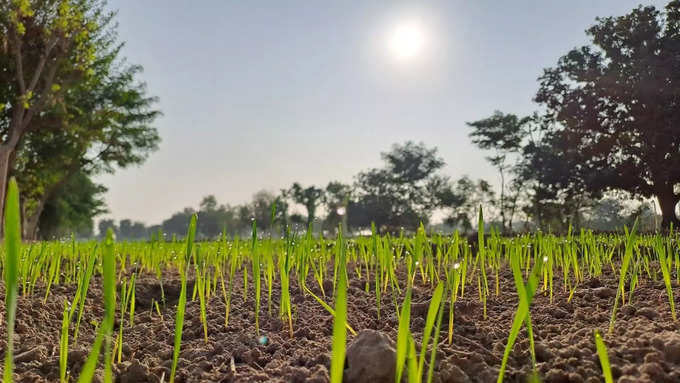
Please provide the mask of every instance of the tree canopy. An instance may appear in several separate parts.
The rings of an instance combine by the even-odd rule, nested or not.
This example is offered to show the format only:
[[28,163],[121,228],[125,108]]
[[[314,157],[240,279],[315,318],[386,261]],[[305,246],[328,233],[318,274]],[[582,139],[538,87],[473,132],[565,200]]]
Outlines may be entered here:
[[349,225],[368,227],[373,221],[379,229],[385,231],[396,231],[401,227],[416,229],[421,222],[427,223],[433,210],[439,203],[438,197],[440,190],[448,185],[448,179],[437,172],[446,164],[437,154],[437,148],[428,148],[422,143],[409,142],[393,145],[390,151],[382,153],[384,167],[370,169],[358,174],[355,183],[356,200],[350,202],[348,209]]
[[663,12],[651,6],[637,8],[627,15],[616,17],[598,18],[597,23],[586,31],[593,44],[574,49],[559,59],[555,67],[546,69],[539,79],[540,86],[535,99],[545,110],[545,117],[550,123],[543,125],[549,155],[536,157],[554,160],[544,165],[556,167],[551,173],[561,173],[558,167],[569,167],[558,184],[560,188],[599,195],[608,190],[620,190],[647,197],[656,196],[660,205],[664,227],[680,224],[674,210],[679,198],[674,189],[680,180],[680,1],[670,1]]
[[[74,177],[85,183],[82,178],[141,163],[158,147],[159,136],[152,124],[160,113],[152,107],[157,99],[147,96],[144,84],[136,79],[141,67],[127,64],[120,56],[121,43],[117,41],[113,12],[105,11],[105,2],[94,0],[49,0],[30,2],[22,0],[0,4],[0,43],[0,130],[4,141],[0,142],[0,190],[8,176],[16,176],[22,191],[22,210],[24,237],[36,238],[42,227],[43,211],[54,196],[67,190],[67,185]],[[90,219],[104,210],[93,205],[92,210],[69,209],[64,203],[52,206],[51,216],[77,212]],[[91,198],[100,198],[102,186],[93,184],[93,188],[84,188],[92,193]]]

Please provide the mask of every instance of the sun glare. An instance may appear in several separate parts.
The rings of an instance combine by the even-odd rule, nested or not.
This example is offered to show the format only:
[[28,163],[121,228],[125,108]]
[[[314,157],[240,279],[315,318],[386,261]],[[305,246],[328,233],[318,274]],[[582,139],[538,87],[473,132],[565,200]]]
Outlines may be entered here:
[[409,24],[402,24],[396,27],[391,36],[390,43],[390,49],[397,59],[408,59],[416,57],[422,52],[425,41],[425,36],[422,27],[416,23],[411,23]]

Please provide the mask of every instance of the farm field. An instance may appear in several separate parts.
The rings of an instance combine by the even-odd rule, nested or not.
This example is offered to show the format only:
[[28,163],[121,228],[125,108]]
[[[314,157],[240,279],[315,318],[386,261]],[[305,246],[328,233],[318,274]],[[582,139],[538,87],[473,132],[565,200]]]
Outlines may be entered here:
[[[194,218],[186,240],[155,240],[144,243],[115,243],[111,235],[103,242],[43,242],[23,244],[18,251],[16,274],[18,299],[14,338],[14,378],[21,382],[81,381],[87,368],[95,381],[146,382],[254,381],[325,382],[343,377],[346,382],[395,381],[395,373],[404,381],[477,382],[507,381],[588,382],[612,381],[625,382],[676,382],[680,380],[680,331],[675,312],[680,264],[677,232],[666,236],[629,234],[597,235],[584,231],[561,237],[541,233],[505,238],[492,231],[470,239],[455,235],[428,234],[422,229],[413,235],[326,239],[290,231],[282,238],[258,235],[254,226],[252,238],[226,238],[211,242],[193,242]],[[606,348],[596,348],[596,330]],[[7,327],[2,327],[2,339],[7,338]],[[603,368],[604,354],[610,365]]]
[[346,383],[616,383],[680,383],[680,73],[680,0],[520,1],[360,1],[310,2],[162,1],[53,0],[0,0],[0,358],[1,383],[174,383],[205,382]]

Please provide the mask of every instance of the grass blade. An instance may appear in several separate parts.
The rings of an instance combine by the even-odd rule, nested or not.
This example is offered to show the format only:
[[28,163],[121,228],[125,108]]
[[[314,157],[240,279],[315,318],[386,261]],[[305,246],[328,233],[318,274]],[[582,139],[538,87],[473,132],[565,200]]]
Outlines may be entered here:
[[399,321],[397,341],[395,376],[395,382],[397,383],[401,382],[402,375],[408,352],[410,332],[410,322],[411,300],[412,288],[409,282],[401,311]]
[[335,315],[333,329],[331,364],[331,383],[341,383],[343,378],[344,366],[345,359],[346,335],[347,303],[347,276],[345,252],[341,229],[339,229],[338,241],[340,246],[339,273],[339,278],[336,290],[335,309]]
[[4,271],[6,295],[5,301],[6,311],[7,341],[7,346],[5,355],[3,379],[5,383],[13,381],[13,343],[16,311],[17,289],[17,280],[19,255],[21,240],[20,215],[19,208],[19,192],[15,179],[11,177],[8,187],[5,208],[4,232],[5,234],[5,256]]
[[105,316],[92,348],[79,377],[78,383],[88,383],[92,381],[101,349],[102,343],[106,340],[105,353],[105,360],[107,364],[105,368],[105,377],[110,375],[110,357],[108,357],[110,350],[110,340],[113,329],[116,303],[115,258],[113,250],[114,245],[113,232],[110,228],[107,233],[103,248],[102,260]]
[[[424,367],[425,357],[434,324],[440,309],[444,287],[442,282],[439,282],[434,292],[429,305],[423,334],[423,338],[418,365],[418,376],[422,377]],[[433,346],[436,348],[436,344]]]
[[184,264],[180,273],[181,275],[181,287],[179,299],[177,306],[175,325],[173,356],[170,378],[169,382],[172,383],[174,382],[180,351],[186,304],[187,294],[187,282],[186,273],[191,256],[196,229],[196,222],[197,218],[195,214],[191,217],[186,240],[186,248]]
[[600,333],[596,330],[594,335],[595,339],[596,348],[602,369],[605,383],[613,383],[613,378],[611,370],[608,356],[605,344]]

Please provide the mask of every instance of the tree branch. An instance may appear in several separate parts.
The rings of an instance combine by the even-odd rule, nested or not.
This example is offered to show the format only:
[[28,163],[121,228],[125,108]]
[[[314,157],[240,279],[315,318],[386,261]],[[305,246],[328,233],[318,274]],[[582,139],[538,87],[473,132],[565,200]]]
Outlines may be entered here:
[[14,40],[14,45],[13,43],[16,69],[17,73],[16,78],[19,88],[20,94],[25,95],[26,91],[26,87],[23,70],[22,50],[21,49],[22,41],[18,36],[14,28],[10,28],[10,39]]

